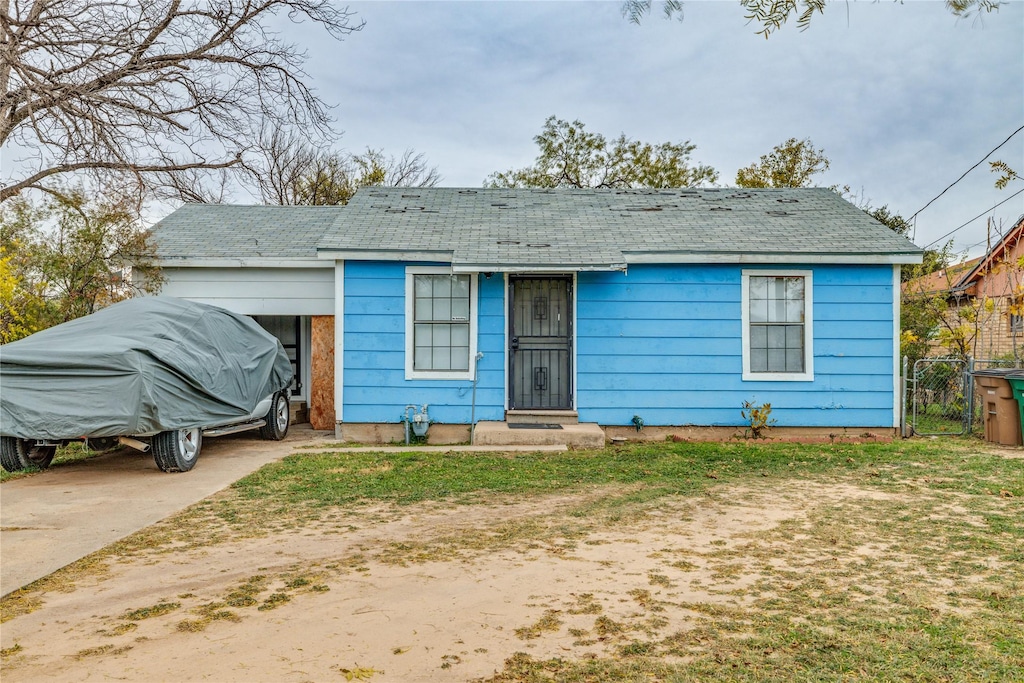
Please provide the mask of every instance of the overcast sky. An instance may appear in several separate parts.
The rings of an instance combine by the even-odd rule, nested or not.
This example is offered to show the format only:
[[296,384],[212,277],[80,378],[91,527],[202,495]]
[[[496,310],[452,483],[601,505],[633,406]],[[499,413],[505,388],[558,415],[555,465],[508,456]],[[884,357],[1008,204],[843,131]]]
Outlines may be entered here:
[[[309,49],[307,69],[322,98],[333,105],[342,148],[356,152],[370,146],[395,154],[412,147],[439,168],[444,186],[480,186],[489,173],[530,164],[538,152],[533,140],[549,115],[584,121],[589,131],[653,142],[689,140],[697,146],[691,158],[717,168],[721,185],[732,185],[736,172],[788,138],[809,138],[831,158],[831,169],[817,180],[820,185],[848,185],[874,206],[884,205],[908,218],[1024,124],[1024,3],[1015,1],[978,20],[957,20],[937,1],[831,3],[804,33],[791,24],[766,41],[745,19],[738,1],[686,1],[683,21],[666,21],[656,13],[637,26],[621,18],[621,2],[351,2],[350,9],[367,22],[364,29],[340,43],[309,27],[288,28],[287,36]],[[983,252],[988,215],[1005,231],[1024,213],[1024,192],[993,211],[987,210],[1024,188],[1022,180],[999,192],[986,162],[917,216],[915,241],[923,247],[980,214],[985,215],[953,234],[957,249]],[[993,155],[1024,173],[1024,135],[1021,131]]]

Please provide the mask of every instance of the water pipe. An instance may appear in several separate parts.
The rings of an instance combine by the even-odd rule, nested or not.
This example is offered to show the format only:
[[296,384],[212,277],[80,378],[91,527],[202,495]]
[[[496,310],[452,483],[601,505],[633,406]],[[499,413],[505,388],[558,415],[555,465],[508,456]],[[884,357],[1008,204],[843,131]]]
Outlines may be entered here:
[[478,352],[475,357],[474,362],[474,368],[472,394],[471,407],[471,432],[470,445],[474,445],[475,435],[475,408],[476,390],[478,378],[478,368],[479,362],[484,356],[483,352]]

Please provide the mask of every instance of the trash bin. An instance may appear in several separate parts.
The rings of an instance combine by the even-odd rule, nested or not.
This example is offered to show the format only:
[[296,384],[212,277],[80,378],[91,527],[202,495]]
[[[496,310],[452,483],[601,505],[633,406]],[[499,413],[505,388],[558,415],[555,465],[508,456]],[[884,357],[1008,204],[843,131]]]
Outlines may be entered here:
[[1024,437],[1024,370],[1017,369],[1012,372],[1007,374],[1006,378],[1010,385],[1019,410],[1018,417],[1020,423],[1022,427],[1022,437]]
[[[982,404],[982,414],[984,422],[985,437],[987,441],[1010,446],[1018,446],[1024,444],[1021,428],[1021,407],[1007,376],[1021,371],[1010,369],[989,369],[975,371],[973,375]],[[1024,391],[1024,373],[1018,378]]]

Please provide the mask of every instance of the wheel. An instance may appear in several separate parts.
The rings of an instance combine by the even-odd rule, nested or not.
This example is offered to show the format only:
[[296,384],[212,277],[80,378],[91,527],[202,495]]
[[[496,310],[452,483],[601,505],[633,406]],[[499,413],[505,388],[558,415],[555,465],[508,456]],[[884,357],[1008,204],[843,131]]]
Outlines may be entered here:
[[4,436],[0,442],[0,463],[7,472],[15,472],[30,468],[45,469],[50,466],[56,451],[56,446],[48,445],[36,445],[33,440],[18,439],[14,437]]
[[259,429],[262,438],[270,440],[282,440],[287,435],[290,423],[290,407],[288,398],[284,391],[275,395],[272,402],[272,405],[265,418],[267,424]]
[[155,461],[160,470],[167,472],[183,472],[191,470],[195,465],[201,450],[202,440],[202,434],[200,428],[196,427],[162,432],[152,438],[151,444]]

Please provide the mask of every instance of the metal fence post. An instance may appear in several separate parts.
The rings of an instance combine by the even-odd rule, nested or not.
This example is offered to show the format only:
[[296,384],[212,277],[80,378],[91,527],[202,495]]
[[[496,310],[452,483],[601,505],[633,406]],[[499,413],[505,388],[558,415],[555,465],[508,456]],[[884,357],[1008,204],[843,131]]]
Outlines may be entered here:
[[909,360],[908,356],[904,356],[902,360],[901,386],[900,407],[900,434],[902,438],[908,438],[909,436],[907,429],[907,397],[908,381],[907,377]]

